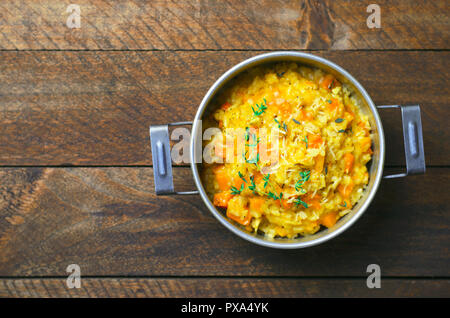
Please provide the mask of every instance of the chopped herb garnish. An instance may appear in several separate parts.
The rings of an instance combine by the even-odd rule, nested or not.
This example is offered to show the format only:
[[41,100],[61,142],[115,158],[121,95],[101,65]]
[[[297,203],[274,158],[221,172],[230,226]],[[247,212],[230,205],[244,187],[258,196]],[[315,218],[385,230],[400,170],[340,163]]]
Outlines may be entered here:
[[332,101],[331,100],[327,100],[328,103],[331,104],[332,104]]
[[234,186],[231,187],[231,194],[236,195],[241,193],[242,192],[244,188],[244,184],[241,184],[241,185],[240,189],[238,189]]
[[271,192],[267,192],[269,193],[267,194],[269,197],[274,199],[275,200],[279,199],[278,198],[276,195]]
[[347,204],[344,200],[344,204],[339,205],[342,207],[347,207]]
[[278,126],[279,129],[283,128],[283,131],[284,129],[287,133],[287,127],[286,123],[283,122],[282,125],[275,117],[274,120],[278,125]]
[[308,138],[306,135],[305,138],[301,141],[305,142],[306,148],[308,148]]
[[306,180],[304,181],[308,181],[310,176],[311,171],[309,170],[301,172],[300,173],[301,177],[304,179]]
[[325,175],[327,175],[328,170],[328,166],[325,166]]
[[302,185],[301,180],[298,180],[295,185],[296,192],[297,191],[299,191],[300,190]]
[[334,78],[328,86],[328,89],[332,89],[334,85],[335,81]]
[[300,122],[293,118],[292,119],[295,123],[300,125],[301,123]]
[[283,193],[280,193],[280,196],[278,196],[275,194],[271,192],[268,192],[267,195],[268,196],[273,199],[276,200],[281,200],[283,195]]
[[254,115],[258,116],[264,113],[267,108],[266,100],[265,98],[263,99],[264,103],[265,104],[261,103],[260,105],[258,104],[255,105],[257,109],[256,111],[252,105],[251,107],[253,111]]
[[294,201],[296,205],[297,206],[301,204],[303,207],[308,208],[308,207],[307,203],[298,198]]
[[282,73],[277,73],[278,78],[279,77],[284,77],[282,76],[286,73],[284,72],[280,72]]
[[345,131],[346,130],[342,129],[337,132],[341,133],[344,133]]
[[252,191],[253,191],[253,192],[255,195],[256,187],[254,180],[254,177],[252,176],[250,176],[251,185],[247,187]]
[[264,188],[266,188],[269,183],[270,174],[267,174],[267,175],[263,177],[264,184]]
[[241,173],[242,172],[238,171],[238,174],[241,179],[246,183],[247,183],[246,179],[244,177]]
[[302,188],[303,184],[309,180],[311,171],[309,170],[306,171],[300,172],[300,175],[301,179],[297,181],[294,187],[295,187],[296,191],[304,190]]
[[338,118],[334,121],[337,123],[342,123],[344,120],[345,119],[339,118]]
[[259,153],[257,153],[256,157],[255,157],[251,159],[247,159],[246,156],[248,151],[245,151],[245,153],[243,153],[243,157],[246,163],[255,164],[258,169],[259,169],[258,163],[260,159]]

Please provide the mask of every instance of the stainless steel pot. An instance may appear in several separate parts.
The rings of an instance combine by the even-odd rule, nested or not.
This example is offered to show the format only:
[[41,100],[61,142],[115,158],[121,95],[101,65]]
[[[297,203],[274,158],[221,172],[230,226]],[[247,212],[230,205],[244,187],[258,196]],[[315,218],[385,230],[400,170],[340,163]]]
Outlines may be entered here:
[[[420,109],[419,105],[409,106],[390,105],[376,107],[367,92],[355,78],[342,68],[326,59],[310,54],[298,52],[274,52],[256,56],[242,62],[233,67],[220,77],[209,90],[201,102],[193,122],[184,122],[165,125],[151,126],[150,131],[156,195],[185,194],[199,194],[208,208],[218,221],[235,234],[249,241],[263,246],[282,249],[297,249],[317,245],[337,236],[350,227],[367,209],[375,195],[383,175],[385,155],[385,140],[382,124],[378,114],[377,108],[399,108],[402,114],[406,167],[406,173],[386,176],[383,178],[390,178],[403,177],[409,174],[416,174],[425,173],[425,164]],[[202,184],[199,174],[199,166],[202,154],[202,137],[201,119],[216,94],[223,86],[242,72],[250,68],[263,64],[288,61],[319,68],[334,75],[342,83],[351,86],[356,95],[360,99],[363,112],[368,115],[372,129],[373,149],[373,157],[370,163],[369,172],[369,183],[362,198],[353,208],[351,212],[340,219],[335,226],[312,235],[294,239],[286,239],[276,238],[270,240],[260,235],[248,233],[243,229],[229,221],[222,213],[217,210],[208,197]],[[175,192],[173,185],[168,126],[193,124],[190,145],[190,162],[194,179],[198,191],[182,192]]]

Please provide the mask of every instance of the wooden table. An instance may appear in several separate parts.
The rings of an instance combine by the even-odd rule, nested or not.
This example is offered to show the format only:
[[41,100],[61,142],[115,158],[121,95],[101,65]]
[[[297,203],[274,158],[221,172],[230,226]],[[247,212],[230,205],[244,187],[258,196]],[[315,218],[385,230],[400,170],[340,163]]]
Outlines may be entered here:
[[[448,1],[375,1],[381,7],[381,28],[368,29],[366,8],[372,1],[235,1],[231,0],[163,1],[42,0],[0,2],[0,296],[12,297],[106,297],[125,296],[171,297],[211,296],[235,297],[384,296],[450,296],[450,262],[449,193],[450,181],[449,116],[450,23]],[[202,97],[217,78],[234,64],[259,53],[276,50],[295,50],[311,52],[336,62],[355,76],[368,91],[376,104],[421,104],[427,167],[426,175],[383,181],[374,202],[361,219],[344,234],[320,246],[295,251],[273,250],[253,245],[233,235],[213,218],[198,196],[155,197],[148,125],[192,120]],[[386,171],[405,170],[399,112],[382,111],[387,141]],[[173,169],[178,190],[193,190],[194,186],[189,167],[181,165]],[[366,286],[368,264],[380,264],[383,288],[370,290]],[[81,267],[82,285],[80,289],[68,289],[66,268],[71,263]],[[68,28],[66,9],[70,3],[79,4],[81,11],[81,28]]]

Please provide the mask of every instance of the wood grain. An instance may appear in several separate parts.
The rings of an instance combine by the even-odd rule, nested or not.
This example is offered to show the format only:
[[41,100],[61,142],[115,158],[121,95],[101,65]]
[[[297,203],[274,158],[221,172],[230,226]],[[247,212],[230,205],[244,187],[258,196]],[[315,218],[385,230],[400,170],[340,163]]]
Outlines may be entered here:
[[[0,1],[0,193],[0,297],[449,297],[449,216],[450,156],[448,124],[450,9],[446,1],[378,0],[381,11],[381,29],[369,29],[366,24],[368,1],[334,0],[192,1],[76,0],[81,10],[81,29],[66,27],[68,0]],[[192,120],[205,92],[223,72],[244,59],[263,52],[288,49],[307,50],[336,62],[356,77],[367,90],[376,104],[421,104],[427,174],[400,180],[384,180],[373,203],[363,217],[345,233],[322,246],[294,251],[282,251],[263,248],[237,238],[218,223],[205,207],[199,196],[155,197],[148,132],[149,125]],[[384,110],[381,114],[386,136],[388,173],[404,169],[403,144],[399,113]],[[379,291],[368,289],[365,282],[367,264],[381,265],[382,287]],[[67,264],[81,265],[82,289],[67,289],[65,282]],[[190,169],[178,166],[174,171],[177,190],[193,190],[194,186]]]
[[[178,121],[192,120],[204,95],[217,78],[233,65],[260,52],[0,52],[0,135],[8,138],[0,138],[0,165],[151,165],[151,156],[147,126]],[[450,151],[448,143],[441,141],[449,139],[448,122],[449,52],[331,52],[316,53],[341,65],[356,77],[367,90],[376,104],[421,104],[427,165],[449,165]],[[386,161],[388,165],[404,165],[401,127],[399,113],[384,111],[383,116],[387,142],[387,156]]]
[[445,1],[389,0],[376,1],[381,10],[381,29],[368,29],[366,22],[368,17],[367,6],[372,2],[343,0],[269,1],[208,0],[184,1],[135,1],[124,0],[111,2],[102,0],[80,0],[75,3],[81,8],[81,28],[69,29],[66,24],[70,14],[66,12],[68,5],[74,2],[68,0],[26,1],[7,0],[0,4],[1,31],[0,36],[0,49],[15,50],[66,50],[70,49],[107,50],[144,50],[268,49],[449,49],[449,8]]
[[[71,263],[80,264],[82,275],[88,276],[276,276],[365,277],[367,265],[374,263],[381,266],[382,276],[409,277],[448,277],[450,273],[448,193],[450,182],[450,168],[429,168],[426,175],[394,180],[384,180],[368,211],[348,230],[338,237],[320,246],[301,250],[276,250],[260,247],[238,238],[221,225],[208,211],[199,196],[180,196],[154,197],[152,168],[1,168],[0,176],[0,277],[25,276],[66,276],[66,267]],[[175,183],[180,190],[194,189],[189,168],[175,168]]]
[[130,297],[181,297],[185,298],[200,297],[248,298],[283,297],[289,298],[296,297],[418,297],[450,297],[450,281],[445,279],[382,279],[381,289],[367,289],[365,279],[306,279],[236,278],[87,278],[81,278],[81,289],[67,289],[66,279],[48,278],[50,279],[0,279],[0,297],[30,298],[41,297],[79,298]]

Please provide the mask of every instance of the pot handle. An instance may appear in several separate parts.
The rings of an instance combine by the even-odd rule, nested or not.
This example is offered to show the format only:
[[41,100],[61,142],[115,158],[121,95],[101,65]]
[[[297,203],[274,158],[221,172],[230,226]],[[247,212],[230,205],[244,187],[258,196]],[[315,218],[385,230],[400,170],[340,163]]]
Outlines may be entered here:
[[157,125],[149,127],[151,146],[153,166],[155,190],[156,195],[168,195],[179,194],[183,195],[198,194],[198,191],[190,191],[178,192],[174,190],[171,155],[170,150],[169,132],[168,128],[169,126],[192,125],[192,122],[178,122],[174,123],[171,123],[167,125]]
[[385,105],[376,107],[380,109],[397,108],[401,109],[404,142],[406,166],[406,173],[397,174],[384,176],[384,178],[393,178],[404,177],[413,174],[424,174],[426,170],[425,158],[423,140],[420,106],[418,105],[410,105],[406,106],[398,105]]

